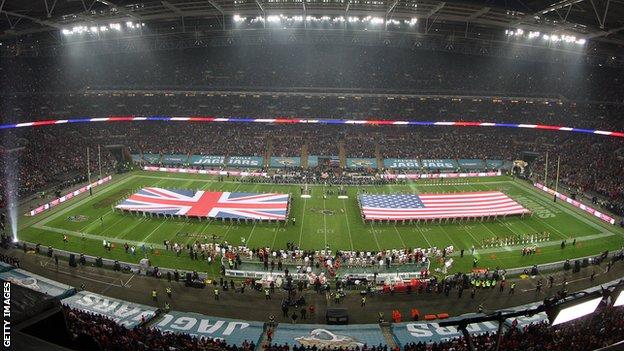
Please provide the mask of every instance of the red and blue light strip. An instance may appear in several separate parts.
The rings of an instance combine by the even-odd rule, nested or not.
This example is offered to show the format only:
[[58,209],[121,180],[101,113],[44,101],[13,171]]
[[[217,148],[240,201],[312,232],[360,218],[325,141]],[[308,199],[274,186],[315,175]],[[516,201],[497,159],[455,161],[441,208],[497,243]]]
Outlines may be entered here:
[[461,121],[447,122],[408,121],[392,120],[358,120],[336,119],[312,119],[290,118],[221,118],[208,116],[204,117],[197,116],[183,117],[159,116],[108,116],[110,117],[95,118],[82,117],[58,120],[48,120],[27,122],[12,124],[1,124],[0,129],[8,129],[77,123],[114,122],[154,121],[175,122],[193,122],[250,123],[283,124],[309,124],[332,125],[396,125],[419,126],[441,126],[519,128],[549,130],[602,135],[614,137],[624,138],[624,132],[598,130],[549,125],[533,124],[502,123]]

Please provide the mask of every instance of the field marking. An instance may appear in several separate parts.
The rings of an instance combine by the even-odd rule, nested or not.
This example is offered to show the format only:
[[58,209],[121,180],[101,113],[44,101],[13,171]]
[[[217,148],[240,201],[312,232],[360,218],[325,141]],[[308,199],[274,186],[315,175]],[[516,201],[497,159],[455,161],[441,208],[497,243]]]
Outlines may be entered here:
[[395,231],[397,234],[402,244],[402,248],[406,248],[407,247],[405,243],[396,226],[397,225],[392,226],[394,227]]
[[113,237],[117,238],[121,238],[125,235],[129,233],[135,228],[139,225],[146,222],[147,220],[147,218],[143,217],[138,220],[133,221],[134,223],[130,226],[129,226],[125,229],[121,231],[116,235]]
[[378,251],[381,251],[381,246],[380,248],[379,242],[376,235],[375,230],[373,226],[372,221],[370,222],[371,230],[372,233],[378,248]]
[[352,237],[352,235],[348,218],[347,210],[346,206],[346,202],[344,199],[340,201],[342,201],[344,212],[345,218],[345,222],[347,226],[350,242],[351,251],[354,251],[354,247]]
[[254,224],[246,241],[246,244],[248,247],[249,243],[249,242],[256,227],[257,222],[254,221]]
[[140,243],[143,244],[147,243],[147,239],[163,225],[166,223],[167,223],[167,219],[165,218],[160,224],[145,237],[141,240],[144,240]]
[[305,217],[306,208],[307,200],[306,198],[303,198],[304,204],[303,203],[303,208],[302,219],[300,225],[300,231],[299,238],[298,247],[301,247],[302,237],[304,225],[303,225]]
[[[115,212],[111,205],[111,209],[107,211],[104,215],[102,215],[98,218],[92,221],[84,227],[79,229],[78,231],[83,232],[87,232],[89,231],[85,229],[87,228],[90,228],[93,224],[98,222],[100,218],[102,219],[107,216],[111,214],[111,213],[115,213]],[[165,180],[163,179],[161,179],[154,184],[154,186]],[[104,226],[104,225],[102,221],[100,221],[100,227]],[[119,235],[115,236],[116,237]]]
[[[586,212],[576,211],[561,203],[561,201],[555,202],[550,203],[550,197],[545,193],[538,189],[534,189],[526,185],[516,182],[512,181],[511,183],[515,185],[519,189],[524,190],[524,193],[532,194],[537,194],[536,201],[539,201],[542,205],[546,204],[556,206],[561,210],[567,213],[573,217],[598,230],[603,233],[606,231],[614,234],[618,234],[601,225],[602,223],[598,224],[586,217],[588,215]],[[543,220],[539,219],[546,224]],[[598,220],[597,218],[594,220]]]
[[127,182],[135,177],[133,174],[109,186],[92,196],[88,196],[74,203],[68,204],[69,206],[65,208],[61,208],[58,212],[55,212],[37,222],[27,226],[33,226],[39,224],[44,225],[53,220],[73,210],[78,207],[85,205],[89,201],[99,198],[103,194],[105,194],[112,190],[117,188],[121,185]]
[[429,248],[431,248],[433,247],[427,238],[424,233],[420,228],[420,225],[418,224],[416,224],[415,227],[418,231],[429,246]]
[[327,249],[327,224],[325,212],[326,211],[325,186],[323,189],[323,214],[324,230],[324,250]]
[[[79,238],[84,238],[101,241],[106,240],[112,242],[121,244],[126,243],[132,244],[136,246],[140,246],[141,242],[133,240],[122,240],[99,235],[84,233],[52,227],[44,226],[38,226],[36,228],[58,233],[65,234]],[[164,245],[156,244],[153,246],[156,248],[164,249]]]

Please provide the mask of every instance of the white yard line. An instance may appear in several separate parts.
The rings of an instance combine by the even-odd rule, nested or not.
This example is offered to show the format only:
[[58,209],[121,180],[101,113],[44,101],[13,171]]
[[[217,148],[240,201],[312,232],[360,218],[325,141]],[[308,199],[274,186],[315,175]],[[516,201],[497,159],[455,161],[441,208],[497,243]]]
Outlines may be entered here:
[[167,219],[164,219],[160,224],[145,237],[141,243],[142,244],[146,244],[150,236],[154,233],[163,225],[167,222]]
[[[325,212],[326,210],[326,204],[325,195],[324,195],[323,200],[323,213],[324,231],[324,248],[322,249],[326,249],[327,247],[327,224]],[[323,189],[323,191],[325,194],[325,189]]]
[[347,226],[350,242],[351,251],[354,251],[354,247],[352,237],[352,233],[350,227],[345,200],[344,199],[340,201],[344,202],[343,203],[343,206],[345,218],[345,222]]
[[372,222],[370,223],[371,229],[371,233],[372,233],[378,248],[378,251],[381,251],[381,247],[377,238],[374,227],[373,226]]
[[303,232],[305,215],[306,209],[307,199],[304,198],[303,200],[304,202],[303,207],[302,220],[301,218],[299,238],[298,246],[301,247],[302,238]]
[[421,230],[419,225],[417,224],[413,226],[418,230],[418,231],[427,243],[429,249],[433,247],[427,238],[424,232]]
[[81,199],[65,208],[44,218],[40,221],[33,224],[34,225],[39,224],[44,225],[53,220],[96,198],[111,191],[112,190],[117,188],[130,180],[135,178],[135,176],[130,176],[124,179],[123,179],[116,183],[112,184],[99,192],[93,196],[88,196],[82,199]]
[[397,225],[392,226],[394,227],[395,231],[397,234],[402,244],[402,247],[405,248],[407,247],[405,243],[396,226]]

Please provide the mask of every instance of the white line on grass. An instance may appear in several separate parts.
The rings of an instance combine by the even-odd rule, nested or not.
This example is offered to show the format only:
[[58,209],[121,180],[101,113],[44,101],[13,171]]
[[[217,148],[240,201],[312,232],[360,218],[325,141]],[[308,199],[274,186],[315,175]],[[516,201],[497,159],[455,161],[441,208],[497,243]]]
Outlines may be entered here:
[[327,230],[326,213],[325,215],[326,207],[325,192],[325,188],[323,188],[323,213],[324,231],[324,248],[322,249],[326,249],[327,247]]
[[303,232],[305,215],[306,209],[307,199],[304,198],[303,201],[304,201],[303,208],[302,219],[300,225],[300,232],[298,246],[301,247],[302,238]]
[[350,242],[351,251],[355,250],[354,249],[354,247],[352,239],[352,235],[349,223],[346,205],[344,198],[343,200],[340,200],[343,202],[343,206],[345,218],[345,221],[347,226]]
[[433,247],[425,235],[425,233],[423,232],[418,224],[415,225],[415,227],[421,235],[426,242],[430,249],[431,248]]
[[372,233],[378,248],[378,251],[381,251],[381,247],[377,238],[374,227],[373,228],[372,220],[370,224],[371,228],[371,231]]
[[44,225],[53,220],[73,210],[78,207],[83,205],[92,200],[112,190],[117,188],[130,180],[135,178],[135,176],[130,176],[114,184],[112,184],[94,195],[95,196],[88,196],[55,213],[54,213],[49,216],[44,218],[40,221],[35,223],[36,224]]
[[145,244],[149,238],[154,233],[163,225],[167,222],[167,221],[166,217],[160,224],[145,237],[141,243],[141,244]]
[[402,247],[405,248],[406,248],[406,247],[405,243],[396,226],[397,225],[393,225],[394,228],[402,244]]

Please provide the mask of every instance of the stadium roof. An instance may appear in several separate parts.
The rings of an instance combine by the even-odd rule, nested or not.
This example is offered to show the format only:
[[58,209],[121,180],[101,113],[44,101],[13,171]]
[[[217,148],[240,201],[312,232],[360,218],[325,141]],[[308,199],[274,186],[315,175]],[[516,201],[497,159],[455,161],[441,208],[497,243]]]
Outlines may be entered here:
[[405,20],[415,18],[420,22],[420,31],[427,33],[432,27],[447,26],[457,33],[478,29],[480,34],[502,37],[506,29],[518,29],[563,35],[571,35],[588,40],[611,43],[619,47],[624,44],[624,0],[564,0],[553,3],[539,0],[484,1],[392,0],[173,0],[132,1],[125,0],[0,0],[1,17],[0,26],[0,39],[39,33],[48,33],[79,25],[98,25],[115,22],[135,21],[145,23],[153,31],[181,30],[230,29],[234,15],[245,16],[251,18],[282,14],[286,16],[374,16],[389,19]]

